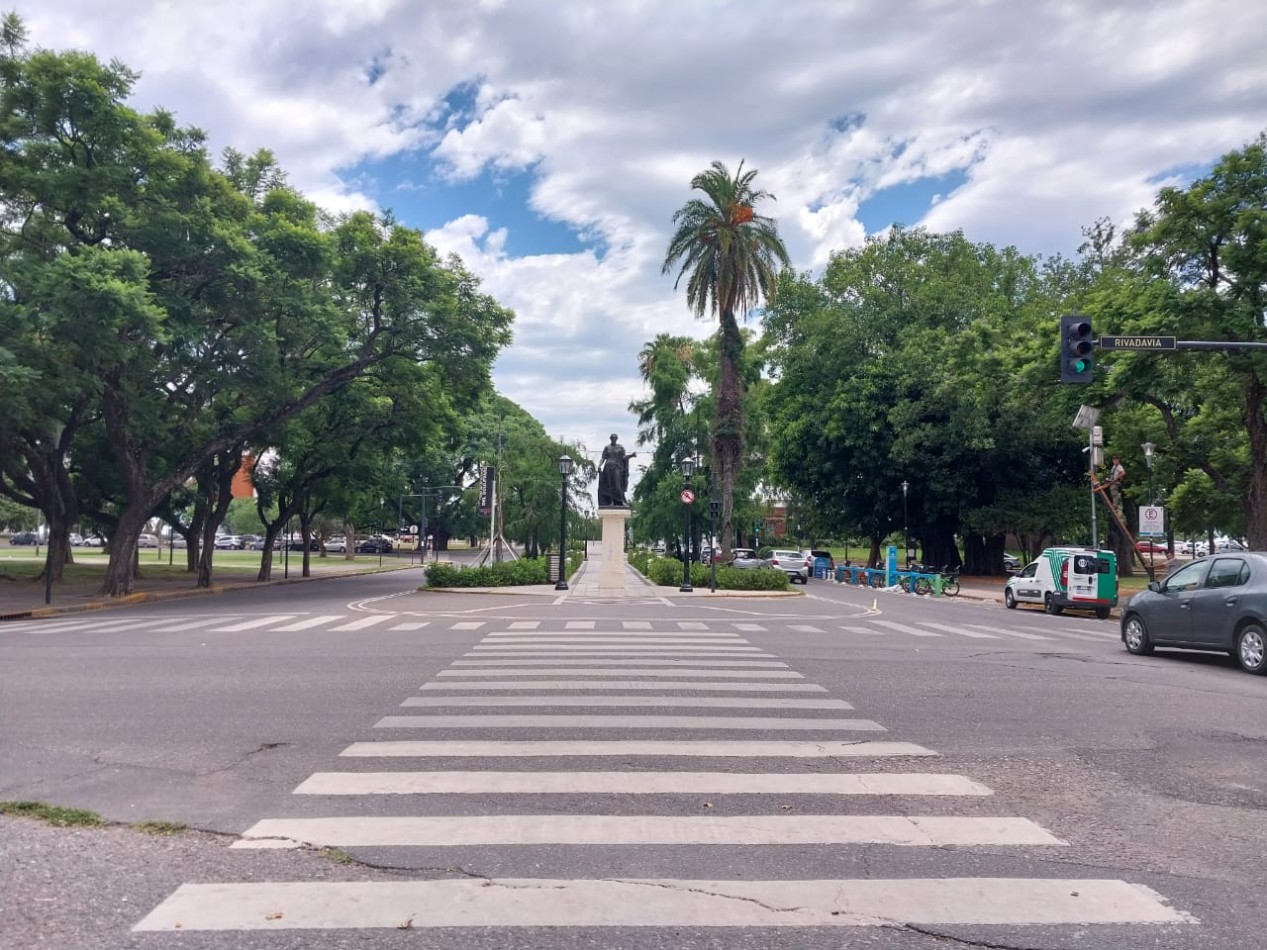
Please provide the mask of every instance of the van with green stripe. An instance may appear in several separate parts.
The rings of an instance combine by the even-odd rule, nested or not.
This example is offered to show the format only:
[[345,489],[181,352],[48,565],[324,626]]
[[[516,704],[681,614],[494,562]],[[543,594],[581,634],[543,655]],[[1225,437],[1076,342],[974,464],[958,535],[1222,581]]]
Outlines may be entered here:
[[1012,610],[1022,604],[1041,605],[1048,614],[1060,614],[1067,609],[1092,611],[1098,618],[1107,619],[1118,601],[1118,576],[1116,555],[1112,550],[1070,547],[1052,547],[1044,550],[1039,557],[1009,580],[1004,592],[1005,606]]

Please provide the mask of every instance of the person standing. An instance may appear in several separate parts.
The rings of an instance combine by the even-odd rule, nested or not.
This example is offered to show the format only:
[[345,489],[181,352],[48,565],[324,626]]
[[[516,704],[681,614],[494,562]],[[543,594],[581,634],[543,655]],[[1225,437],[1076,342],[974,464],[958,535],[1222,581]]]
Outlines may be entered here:
[[1122,511],[1121,498],[1122,486],[1126,477],[1126,471],[1118,455],[1113,455],[1112,460],[1112,466],[1109,473],[1108,484],[1111,500],[1114,508],[1120,512]]

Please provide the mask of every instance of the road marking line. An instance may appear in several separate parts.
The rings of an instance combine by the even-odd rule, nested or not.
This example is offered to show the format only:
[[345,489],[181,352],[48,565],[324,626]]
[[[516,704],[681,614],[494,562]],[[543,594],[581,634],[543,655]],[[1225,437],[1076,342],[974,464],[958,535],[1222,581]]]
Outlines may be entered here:
[[679,621],[676,625],[680,630],[687,631],[705,631],[709,630],[708,624],[700,622],[695,622]]
[[647,621],[622,621],[622,628],[625,630],[652,630],[652,624]]
[[978,624],[969,624],[973,629],[982,630],[993,633],[1030,640],[1051,641],[1051,637],[1025,633],[1013,630]]
[[930,622],[920,622],[920,626],[928,627],[934,629],[970,638],[985,639],[997,639],[995,635],[970,630],[959,627]]
[[524,696],[498,697],[470,696],[442,696],[410,697],[401,703],[401,707],[479,707],[483,708],[536,706],[545,707],[702,707],[727,708],[819,709],[851,710],[853,706],[842,699],[797,699],[793,698],[656,696],[636,695],[632,696]]
[[330,628],[331,632],[346,632],[357,631],[368,628],[389,620],[395,619],[399,615],[391,614],[381,614],[366,617],[335,627]]
[[481,621],[463,621],[452,624],[449,629],[454,630],[476,630],[485,626],[487,622]]
[[595,626],[595,621],[570,621],[565,624],[565,630],[593,630]]
[[232,884],[184,884],[132,929],[136,931],[395,929],[538,927],[710,928],[867,927],[892,926],[893,921],[932,926],[963,925],[1029,926],[1198,923],[1195,918],[1173,908],[1153,889],[1119,880],[1008,878],[965,878],[817,880],[694,880],[660,879],[593,880],[496,878],[473,880],[322,882],[259,882]]
[[929,631],[924,631],[895,622],[879,620],[871,620],[870,622],[878,626],[881,626],[894,631],[920,637],[939,637],[943,635]]
[[867,627],[853,626],[842,626],[839,628],[843,631],[856,634],[867,635],[882,636],[889,631],[877,630]]
[[823,633],[824,631],[817,627],[810,625],[791,625],[789,629],[797,632],[814,633]]
[[420,758],[472,757],[476,758],[651,756],[707,758],[850,758],[937,757],[938,752],[907,742],[864,740],[839,741],[765,740],[390,740],[355,742],[341,752],[340,757],[374,758],[379,757]]
[[762,652],[762,648],[754,646],[728,645],[678,646],[670,644],[663,645],[579,644],[504,645],[500,644],[486,645],[482,642],[473,646],[471,651],[503,654],[512,650],[524,654],[545,650],[558,652],[577,651],[656,651],[676,654],[727,655],[758,654]]
[[295,615],[275,615],[267,617],[254,619],[223,627],[217,627],[209,631],[213,633],[228,633],[245,631],[293,619]]
[[304,619],[295,623],[276,628],[276,632],[291,632],[298,631],[345,619],[343,615],[325,615],[316,617]]
[[737,630],[747,632],[766,632],[766,627],[760,624],[752,623],[742,623],[736,622],[731,625]]
[[513,630],[536,630],[540,625],[540,621],[518,621],[510,623],[508,629]]
[[311,846],[402,847],[425,846],[439,847],[497,845],[746,845],[868,844],[923,847],[964,846],[1068,846],[1028,818],[990,817],[813,814],[809,815],[677,816],[529,815],[477,816],[357,816],[334,818],[261,819],[229,847],[242,849]]
[[725,660],[709,659],[702,656],[678,660],[662,660],[649,658],[593,660],[578,659],[574,661],[542,660],[529,659],[510,661],[498,659],[458,659],[451,662],[450,667],[558,666],[568,663],[576,667],[607,666],[612,667],[641,665],[647,667],[692,665],[699,668],[721,667],[787,669],[789,664],[776,660],[751,660],[747,659]]
[[601,677],[609,676],[672,677],[730,678],[804,679],[803,674],[793,671],[771,670],[711,670],[694,667],[687,669],[580,669],[572,667],[554,667],[546,669],[517,667],[513,668],[471,669],[448,669],[438,672],[437,677],[534,676],[568,676]]
[[442,690],[447,691],[470,690],[514,690],[567,691],[584,690],[603,691],[616,690],[774,692],[827,692],[826,688],[818,684],[804,683],[726,682],[666,682],[582,680],[544,681],[506,680],[478,682],[430,682],[419,687],[421,691]]
[[683,634],[649,633],[644,635],[625,633],[600,633],[584,634],[542,633],[508,635],[490,634],[482,639],[482,643],[502,643],[506,644],[552,642],[594,643],[599,642],[628,643],[658,643],[715,644],[748,643],[746,638],[733,634]]
[[[692,652],[688,649],[668,650],[652,650],[645,648],[606,648],[597,650],[565,651],[555,651],[538,649],[530,651],[504,650],[465,653],[462,657],[545,658],[565,659],[614,657],[627,659],[640,657],[649,658],[676,658],[681,661],[700,658],[701,654]],[[742,659],[761,658],[776,659],[775,655],[761,652],[751,653],[711,652],[702,656],[717,658],[729,658]]]
[[389,628],[392,631],[414,631],[428,626],[430,622],[426,621],[423,622],[412,622],[399,624]]
[[452,715],[386,716],[374,724],[374,728],[451,729],[471,728],[488,729],[548,728],[595,729],[702,729],[780,731],[888,731],[873,720],[778,717],[631,715],[522,715],[504,714],[482,715]]
[[407,772],[316,772],[294,790],[294,794],[330,795],[445,794],[679,794],[727,795],[732,794],[806,794],[867,796],[992,796],[992,790],[961,775],[930,773],[774,773],[574,771],[563,772],[433,771]]

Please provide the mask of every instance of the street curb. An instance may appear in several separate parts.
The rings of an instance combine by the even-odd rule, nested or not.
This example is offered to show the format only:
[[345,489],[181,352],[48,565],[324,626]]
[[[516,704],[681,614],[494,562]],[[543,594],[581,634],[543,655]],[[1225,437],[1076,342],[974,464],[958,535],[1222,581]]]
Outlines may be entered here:
[[414,565],[409,566],[376,568],[363,571],[324,572],[318,576],[275,579],[263,582],[259,581],[228,583],[205,588],[188,588],[170,591],[146,591],[134,593],[115,599],[94,601],[76,605],[34,607],[29,610],[0,613],[0,623],[21,621],[105,610],[145,603],[159,602],[220,594],[243,590],[251,590],[336,579],[402,571],[416,569]]

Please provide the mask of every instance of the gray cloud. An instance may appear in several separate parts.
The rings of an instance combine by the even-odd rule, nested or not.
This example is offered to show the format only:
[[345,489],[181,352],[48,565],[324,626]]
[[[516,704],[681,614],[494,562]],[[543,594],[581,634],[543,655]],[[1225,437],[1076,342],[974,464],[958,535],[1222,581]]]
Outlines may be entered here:
[[[490,168],[534,170],[533,210],[601,239],[603,254],[507,256],[493,222],[461,217],[427,235],[441,250],[455,250],[519,316],[515,346],[499,360],[495,375],[500,389],[537,415],[552,433],[598,445],[614,429],[633,442],[626,405],[639,391],[635,354],[657,332],[707,334],[711,324],[693,320],[659,267],[673,211],[687,199],[689,178],[714,159],[754,166],[779,200],[772,208],[798,268],[820,267],[830,252],[863,240],[857,207],[879,188],[955,170],[966,183],[926,212],[922,223],[1033,252],[1072,251],[1084,226],[1103,216],[1122,221],[1150,201],[1160,175],[1205,164],[1257,134],[1267,115],[1267,9],[1233,0],[1074,0],[1059,4],[990,2],[826,3],[803,0],[641,4],[384,0],[175,4],[134,0],[19,2],[38,43],[89,48],[142,69],[138,105],[162,104],[211,132],[216,146],[273,147],[297,185],[334,208],[369,203],[341,173],[365,159],[421,149],[461,179]],[[436,128],[442,95],[463,83],[478,91],[474,113]]]

